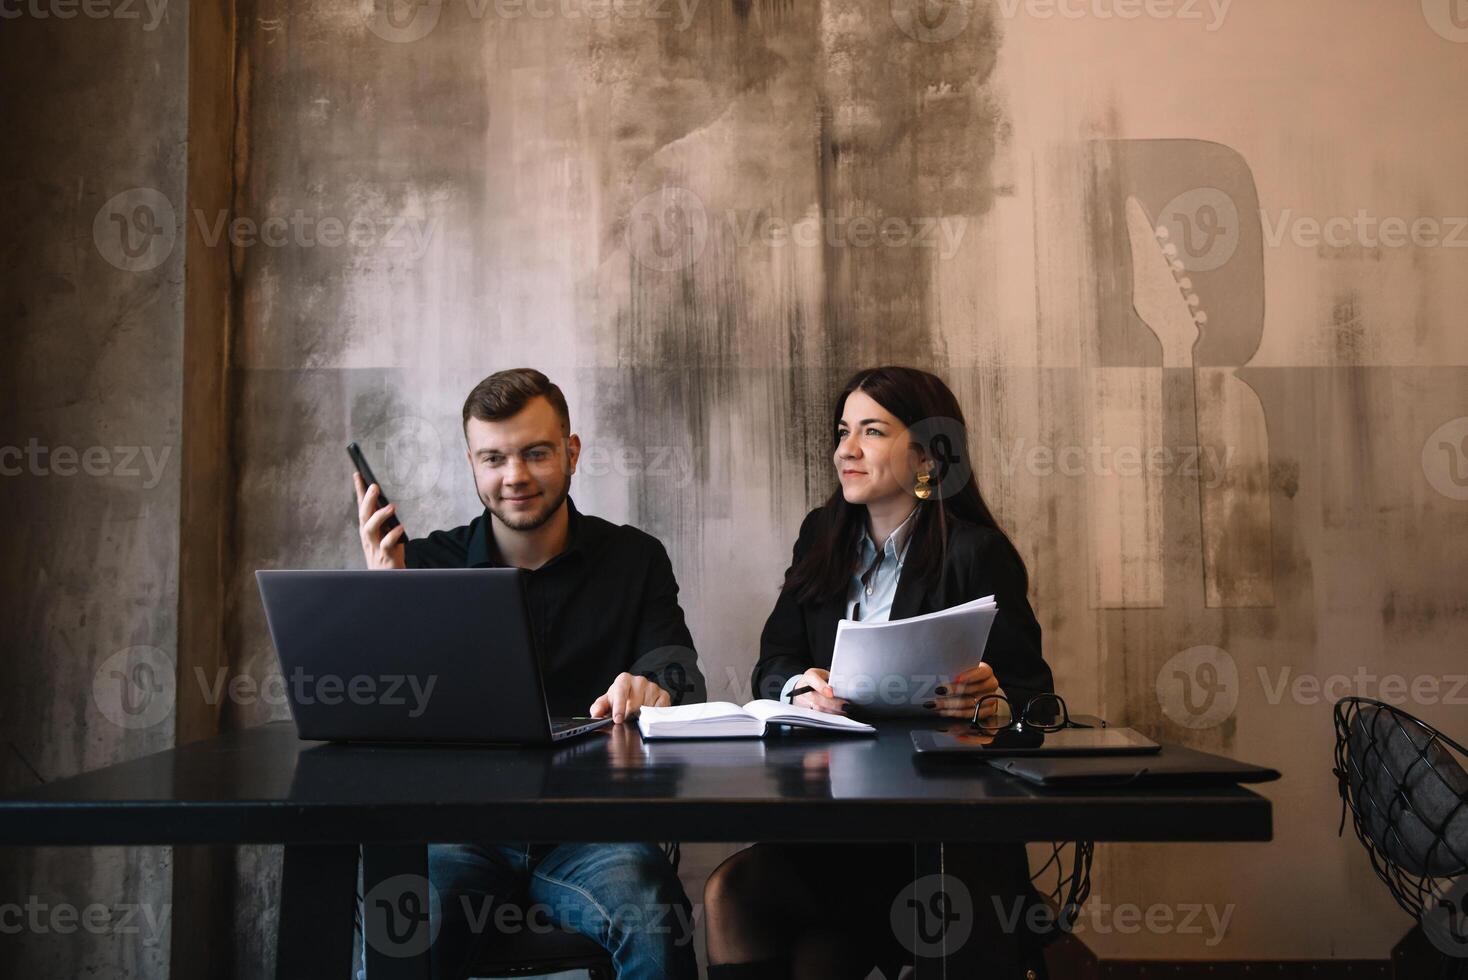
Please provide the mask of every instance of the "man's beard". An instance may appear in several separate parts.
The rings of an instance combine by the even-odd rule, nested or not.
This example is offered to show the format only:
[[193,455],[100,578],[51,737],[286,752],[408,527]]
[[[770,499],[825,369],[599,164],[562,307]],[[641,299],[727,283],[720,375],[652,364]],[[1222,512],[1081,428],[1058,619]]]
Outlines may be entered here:
[[562,486],[558,495],[549,506],[537,514],[529,515],[509,515],[497,509],[487,501],[482,501],[495,517],[508,528],[515,531],[526,532],[535,530],[547,523],[556,513],[569,496],[570,481],[568,479]]

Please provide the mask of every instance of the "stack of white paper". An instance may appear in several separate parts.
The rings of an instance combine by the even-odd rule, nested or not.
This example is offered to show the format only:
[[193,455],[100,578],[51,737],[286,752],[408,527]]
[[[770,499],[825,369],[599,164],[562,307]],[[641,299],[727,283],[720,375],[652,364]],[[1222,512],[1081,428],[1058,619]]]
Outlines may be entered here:
[[836,696],[862,706],[869,713],[897,715],[919,715],[927,713],[922,705],[937,698],[936,687],[951,682],[955,675],[981,662],[997,609],[993,595],[936,612],[898,620],[868,623],[843,620],[838,624],[830,680]]

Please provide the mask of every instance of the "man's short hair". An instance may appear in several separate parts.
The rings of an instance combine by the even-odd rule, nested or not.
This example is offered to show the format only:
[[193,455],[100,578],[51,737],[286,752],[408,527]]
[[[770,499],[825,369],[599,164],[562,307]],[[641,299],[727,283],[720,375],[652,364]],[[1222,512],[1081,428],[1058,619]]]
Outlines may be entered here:
[[568,435],[570,431],[569,411],[563,392],[540,371],[530,368],[517,368],[499,371],[487,377],[477,384],[465,401],[462,414],[465,431],[470,417],[485,421],[500,421],[519,414],[534,397],[546,397],[559,416],[564,430]]

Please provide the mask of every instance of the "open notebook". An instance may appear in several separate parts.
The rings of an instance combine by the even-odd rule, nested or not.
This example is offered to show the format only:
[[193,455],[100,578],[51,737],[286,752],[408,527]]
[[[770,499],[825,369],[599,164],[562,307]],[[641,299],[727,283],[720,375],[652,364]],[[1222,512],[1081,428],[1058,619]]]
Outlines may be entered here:
[[873,733],[873,726],[849,718],[762,698],[741,706],[727,702],[714,702],[665,707],[643,707],[637,721],[644,738],[705,738],[762,737],[769,725],[778,724],[840,732]]

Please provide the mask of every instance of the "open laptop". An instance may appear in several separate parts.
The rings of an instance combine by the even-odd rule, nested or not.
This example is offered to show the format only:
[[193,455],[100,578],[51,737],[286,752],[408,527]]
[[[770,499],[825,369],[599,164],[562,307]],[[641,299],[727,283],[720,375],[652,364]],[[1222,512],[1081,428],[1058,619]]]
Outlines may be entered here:
[[295,724],[301,739],[341,741],[391,741],[550,744],[603,727],[612,719],[554,719],[549,716],[534,638],[529,627],[520,572],[515,569],[416,569],[387,571],[260,570],[256,576]]

